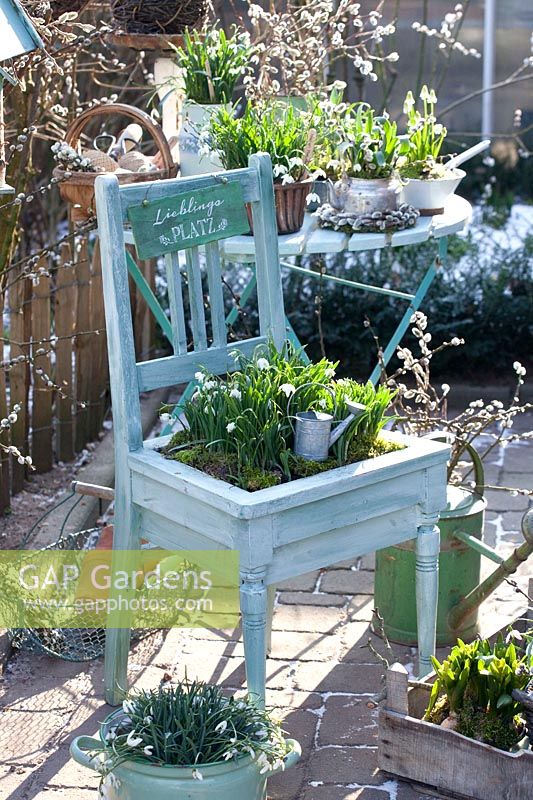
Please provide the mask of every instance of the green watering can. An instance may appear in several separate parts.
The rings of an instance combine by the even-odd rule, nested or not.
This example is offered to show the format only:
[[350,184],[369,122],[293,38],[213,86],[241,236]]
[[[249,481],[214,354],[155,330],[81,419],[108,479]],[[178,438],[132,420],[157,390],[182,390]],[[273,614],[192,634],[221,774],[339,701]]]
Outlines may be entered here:
[[[126,761],[119,764],[107,780],[105,794],[106,800],[189,800],[266,800],[267,779],[273,775],[274,771],[261,774],[257,763],[247,755],[235,761],[226,761],[205,766],[195,765],[185,767],[161,766],[135,761]],[[70,746],[71,757],[78,763],[98,772],[99,767],[106,757],[105,737],[110,727],[116,723],[116,717],[124,713],[120,708],[105,719],[101,726],[100,739],[83,736],[75,737]],[[285,770],[296,763],[301,757],[301,748],[297,740],[287,739],[290,750],[284,761]],[[200,771],[202,779],[194,778],[193,769]],[[95,756],[91,756],[88,751],[101,751]]]
[[[447,491],[447,506],[441,513],[439,524],[441,536],[437,625],[437,646],[453,645],[458,637],[469,642],[478,634],[478,607],[505,578],[514,573],[518,567],[533,551],[533,516],[531,512],[524,517],[522,528],[525,542],[505,560],[493,549],[482,542],[485,509],[487,504],[483,495],[484,481],[483,465],[475,449],[468,443],[466,447],[474,467],[475,488],[471,490],[449,485]],[[376,559],[374,605],[383,620],[383,631],[391,641],[413,646],[417,644],[416,602],[415,597],[415,555],[416,539],[377,551]],[[484,582],[480,582],[481,554],[497,563],[498,567]],[[446,441],[446,436],[439,434],[430,438]]]

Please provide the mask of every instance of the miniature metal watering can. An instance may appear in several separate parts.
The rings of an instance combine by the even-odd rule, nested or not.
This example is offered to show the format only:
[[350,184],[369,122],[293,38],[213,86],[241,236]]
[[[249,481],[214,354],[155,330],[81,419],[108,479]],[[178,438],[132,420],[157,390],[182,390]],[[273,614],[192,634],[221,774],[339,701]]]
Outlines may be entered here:
[[[330,414],[313,410],[296,413],[295,418],[296,422],[294,430],[295,434],[294,449],[295,454],[307,460],[318,461],[323,461],[327,460],[330,448],[339,438],[349,426],[354,419],[366,410],[365,406],[356,402],[347,401],[347,407],[351,413],[332,430],[334,416]],[[289,402],[288,407],[298,391],[311,384],[303,384],[294,393]],[[334,398],[334,394],[328,386],[321,384],[312,384],[323,386]]]

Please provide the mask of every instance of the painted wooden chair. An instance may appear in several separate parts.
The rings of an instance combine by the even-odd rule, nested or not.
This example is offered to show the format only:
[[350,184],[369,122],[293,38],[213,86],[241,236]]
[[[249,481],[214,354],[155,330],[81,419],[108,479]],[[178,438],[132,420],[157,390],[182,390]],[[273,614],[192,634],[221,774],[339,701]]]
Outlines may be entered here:
[[[249,354],[270,337],[280,347],[286,336],[270,157],[258,154],[251,157],[248,168],[224,173],[149,183],[120,187],[112,174],[96,179],[96,199],[101,250],[113,412],[116,462],[114,547],[120,550],[138,549],[141,536],[159,547],[173,549],[238,549],[240,556],[240,598],[248,690],[264,700],[269,588],[290,577],[417,536],[417,587],[420,673],[430,671],[430,655],[434,652],[439,549],[438,512],[446,503],[446,462],[450,448],[440,443],[394,435],[406,448],[305,479],[251,493],[224,483],[182,464],[166,460],[142,439],[139,393],[190,381],[201,366],[221,375],[234,367],[233,349]],[[136,364],[135,358],[123,230],[128,211],[146,201],[166,200],[187,192],[202,190],[226,182],[239,182],[245,202],[251,203],[255,242],[257,289],[260,333],[254,338],[228,344],[223,302],[218,241],[204,245],[209,294],[212,344],[208,343],[198,248],[183,244],[165,255],[174,355]],[[107,633],[105,673],[106,700],[117,704],[125,687],[130,631],[111,628]],[[178,249],[185,250],[193,349],[188,351]]]
[[[169,180],[150,184],[150,200],[172,197],[191,190],[220,185],[221,181],[238,181],[242,187],[244,201],[251,203],[254,235],[257,255],[256,270],[260,336],[228,345],[225,318],[218,243],[214,241],[205,247],[213,344],[208,345],[198,246],[186,250],[190,316],[194,350],[187,352],[187,322],[185,318],[178,251],[166,255],[166,268],[173,335],[174,356],[136,364],[124,240],[124,225],[129,207],[140,204],[146,196],[145,184],[121,188],[113,175],[102,176],[96,180],[96,202],[101,251],[113,414],[115,453],[115,517],[114,548],[130,551],[139,548],[141,535],[154,539],[143,527],[142,499],[132,493],[131,471],[128,461],[130,453],[143,451],[139,392],[189,382],[201,366],[221,375],[234,368],[235,358],[229,354],[238,348],[248,354],[270,338],[280,347],[285,339],[285,320],[279,261],[271,163],[268,155],[251,156],[249,169],[236,170],[221,176]],[[105,680],[107,700],[115,705],[120,698],[120,688],[125,687],[130,634],[129,630],[110,630],[107,635]],[[245,623],[245,643],[249,639]],[[162,546],[169,546],[168,536]],[[173,546],[180,547],[178,538]]]

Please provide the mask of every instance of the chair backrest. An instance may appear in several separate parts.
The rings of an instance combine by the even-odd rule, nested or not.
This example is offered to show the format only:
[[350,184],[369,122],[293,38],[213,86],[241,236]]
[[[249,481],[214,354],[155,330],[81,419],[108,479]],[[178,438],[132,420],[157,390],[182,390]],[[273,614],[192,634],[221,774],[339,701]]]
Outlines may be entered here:
[[[100,241],[115,439],[126,444],[129,451],[142,448],[139,393],[190,381],[201,366],[218,375],[235,369],[235,358],[230,354],[237,349],[250,355],[256,347],[271,338],[279,348],[286,337],[271,164],[269,155],[257,154],[250,157],[248,168],[209,175],[119,186],[116,176],[109,174],[97,177],[95,184],[96,206]],[[243,202],[251,204],[256,261],[257,291],[260,335],[246,340],[228,343],[223,298],[223,290],[218,240],[227,237],[222,229],[218,238],[205,244],[205,263],[207,276],[212,342],[208,344],[199,247],[189,246],[177,227],[175,236],[179,241],[174,250],[168,239],[161,237],[167,247],[165,255],[172,334],[173,355],[136,364],[124,236],[124,226],[133,210],[149,202],[174,201],[186,193],[188,202],[193,191],[199,193],[210,187],[227,185],[234,182],[241,185]],[[186,320],[179,256],[179,251],[185,251],[190,320]],[[187,322],[192,333],[193,349],[187,349]]]

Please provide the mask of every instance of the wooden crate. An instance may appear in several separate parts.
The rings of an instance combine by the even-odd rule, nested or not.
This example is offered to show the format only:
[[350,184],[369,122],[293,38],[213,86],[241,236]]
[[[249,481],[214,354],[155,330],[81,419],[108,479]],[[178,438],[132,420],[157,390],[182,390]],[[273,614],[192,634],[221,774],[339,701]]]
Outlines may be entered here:
[[378,764],[381,769],[412,781],[430,786],[451,796],[465,800],[527,800],[533,797],[533,750],[510,753],[473,740],[453,731],[421,720],[429,699],[431,682],[409,682],[407,672],[401,664],[394,664],[387,672],[387,699],[379,714],[379,731]]

